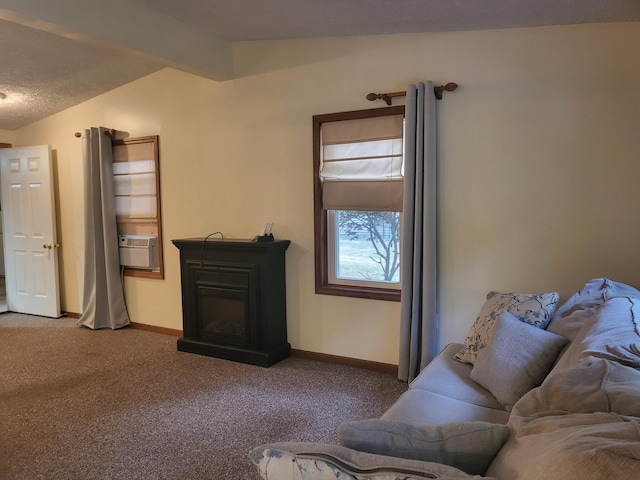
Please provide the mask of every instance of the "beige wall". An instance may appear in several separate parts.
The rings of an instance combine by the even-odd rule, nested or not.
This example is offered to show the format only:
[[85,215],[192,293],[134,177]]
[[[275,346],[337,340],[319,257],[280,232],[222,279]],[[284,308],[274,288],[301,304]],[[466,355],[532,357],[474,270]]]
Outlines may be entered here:
[[0,143],[8,143],[13,144],[15,133],[14,131],[0,129]]
[[287,254],[288,332],[293,348],[396,364],[397,358],[399,303],[321,296],[314,294],[311,117],[315,114],[383,106],[365,101],[366,93],[403,90],[412,81],[459,82],[460,88],[439,103],[439,168],[441,344],[462,340],[489,289],[528,291],[557,290],[565,297],[593,277],[605,276],[640,286],[640,225],[636,218],[640,172],[640,58],[635,50],[640,41],[640,23],[355,38],[240,43],[234,47],[237,79],[221,83],[167,69],[15,132],[17,145],[50,143],[55,151],[61,250],[63,308],[80,312],[82,267],[81,146],[73,133],[89,126],[105,126],[129,132],[131,136],[160,134],[161,172],[166,271],[165,281],[126,278],[126,289],[131,318],[136,322],[177,329],[182,328],[178,252],[168,240],[222,231],[228,237],[252,237],[265,220],[274,221],[274,236],[293,241]]

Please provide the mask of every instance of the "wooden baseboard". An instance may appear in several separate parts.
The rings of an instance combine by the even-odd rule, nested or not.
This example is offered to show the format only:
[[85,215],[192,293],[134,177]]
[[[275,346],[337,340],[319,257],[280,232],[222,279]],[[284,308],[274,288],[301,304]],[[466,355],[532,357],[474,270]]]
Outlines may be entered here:
[[[183,333],[182,330],[168,328],[131,322],[130,327],[136,329],[158,333],[178,337],[182,337]],[[72,318],[79,319],[81,316],[81,314],[72,312],[65,312],[62,314],[68,318]]]
[[[366,369],[383,373],[387,373],[397,375],[399,366],[395,365],[359,359],[307,351],[291,349],[291,356],[301,358],[334,364],[349,366]],[[177,329],[172,329],[164,327],[155,326],[132,322],[130,325],[131,328],[178,337],[182,337],[184,331]]]
[[143,324],[139,323],[131,322],[130,327],[136,329],[157,333],[178,337],[182,337],[183,331],[178,329],[174,329],[163,327]]
[[291,352],[292,356],[302,358],[319,361],[326,363],[338,364],[371,370],[383,373],[388,373],[397,375],[398,371],[398,366],[396,365],[346,357],[320,353],[292,349]]
[[[136,329],[178,337],[182,337],[183,333],[182,330],[143,324],[139,323],[131,322],[130,327]],[[64,312],[64,316],[71,318],[79,319],[81,316],[81,314],[72,312]]]

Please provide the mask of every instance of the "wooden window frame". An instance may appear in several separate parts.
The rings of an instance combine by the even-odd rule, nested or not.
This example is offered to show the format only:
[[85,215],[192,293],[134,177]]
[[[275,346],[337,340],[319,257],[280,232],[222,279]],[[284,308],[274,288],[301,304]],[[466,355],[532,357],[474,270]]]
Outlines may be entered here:
[[[154,234],[157,236],[158,264],[158,270],[152,270],[126,266],[124,269],[124,276],[153,279],[164,279],[163,243],[162,236],[161,194],[160,185],[160,169],[159,146],[159,136],[150,136],[112,140],[112,147],[145,143],[152,143],[155,165],[156,213],[155,224],[158,231]],[[120,231],[117,232],[120,236]]]
[[337,284],[329,283],[329,270],[328,263],[329,259],[327,225],[327,212],[322,207],[322,186],[320,177],[321,157],[321,128],[323,123],[391,115],[404,115],[405,111],[405,105],[318,115],[313,116],[313,171],[314,193],[314,240],[315,262],[315,293],[320,294],[392,301],[401,301],[401,289]]

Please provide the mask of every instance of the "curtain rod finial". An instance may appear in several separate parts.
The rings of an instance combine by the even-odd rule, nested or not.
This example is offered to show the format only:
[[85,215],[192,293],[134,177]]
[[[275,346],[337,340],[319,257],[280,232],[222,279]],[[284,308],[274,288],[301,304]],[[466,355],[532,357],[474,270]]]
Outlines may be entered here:
[[370,93],[366,95],[366,99],[370,101],[374,101],[380,99],[384,100],[389,106],[392,104],[392,98],[395,97],[405,96],[406,92],[403,91],[401,92],[382,93],[378,94],[374,93]]
[[394,94],[383,94],[385,93],[379,94],[374,93],[371,93],[367,94],[366,99],[370,101],[374,101],[378,99],[382,99],[388,104],[386,105],[391,105],[391,96]]
[[450,82],[442,86],[438,86],[434,87],[434,93],[437,99],[440,100],[442,99],[443,91],[447,91],[451,92],[456,90],[458,88],[458,84],[453,82]]

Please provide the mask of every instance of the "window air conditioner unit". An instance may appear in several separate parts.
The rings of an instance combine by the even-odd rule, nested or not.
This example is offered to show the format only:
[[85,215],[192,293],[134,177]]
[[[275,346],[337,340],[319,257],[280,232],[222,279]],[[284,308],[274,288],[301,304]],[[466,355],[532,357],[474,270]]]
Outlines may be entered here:
[[158,253],[157,236],[127,235],[119,235],[119,250],[120,266],[153,269],[158,267]]

